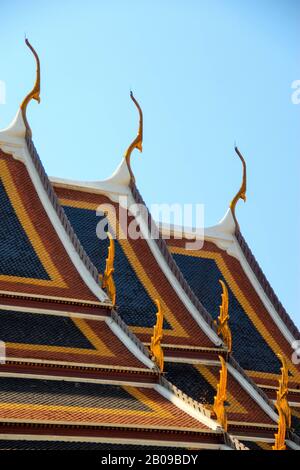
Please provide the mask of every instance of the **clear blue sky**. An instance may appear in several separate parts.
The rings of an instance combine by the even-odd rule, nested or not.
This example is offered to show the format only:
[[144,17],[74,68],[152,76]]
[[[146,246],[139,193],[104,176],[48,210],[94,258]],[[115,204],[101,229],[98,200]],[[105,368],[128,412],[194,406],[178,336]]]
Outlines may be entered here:
[[110,175],[119,162],[125,149],[137,132],[137,113],[129,98],[129,89],[133,89],[144,110],[144,152],[133,154],[133,166],[138,185],[147,203],[160,202],[205,203],[205,226],[216,224],[226,211],[229,202],[240,184],[241,166],[232,149],[236,140],[248,163],[248,202],[240,202],[237,212],[242,231],[275,290],[296,323],[300,326],[300,258],[299,239],[300,227],[299,166],[300,144],[299,138],[300,106],[291,103],[291,83],[300,77],[299,44],[300,2],[296,0],[173,0],[129,1],[63,0],[41,1],[1,0],[0,80],[5,80],[7,89],[7,104],[0,106],[0,128],[9,123],[26,92],[31,88],[34,77],[34,61],[23,42],[25,32],[39,53],[42,65],[42,102],[31,104],[29,114],[34,140],[48,174],[75,179],[104,179]]

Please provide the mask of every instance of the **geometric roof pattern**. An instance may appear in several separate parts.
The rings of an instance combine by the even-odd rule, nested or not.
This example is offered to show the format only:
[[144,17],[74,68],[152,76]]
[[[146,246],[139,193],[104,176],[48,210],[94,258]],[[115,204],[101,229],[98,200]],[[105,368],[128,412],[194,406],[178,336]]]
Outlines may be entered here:
[[[156,311],[154,300],[158,298],[164,308],[164,343],[172,345],[187,345],[196,346],[200,344],[204,347],[215,347],[215,345],[197,324],[162,272],[157,270],[157,263],[145,239],[133,240],[122,238],[122,228],[118,220],[109,220],[111,214],[108,206],[107,215],[110,227],[116,224],[118,228],[116,247],[116,273],[115,278],[117,289],[117,298],[118,312],[126,323],[132,327],[132,331],[145,343],[150,342]],[[100,194],[91,194],[55,186],[55,189],[79,239],[95,265],[101,266],[104,261],[100,260],[101,251],[100,244],[105,254],[107,247],[105,242],[97,238],[96,229],[99,218],[95,212],[99,205],[112,204],[111,200]],[[128,226],[132,222],[132,217],[127,213]]]
[[[201,250],[186,250],[186,239],[178,240],[175,235],[166,243],[161,229],[156,239],[149,235],[152,218],[132,178],[129,157],[133,148],[140,148],[142,139],[142,112],[134,97],[140,116],[140,131],[114,175],[104,182],[84,183],[49,180],[34,146],[26,116],[26,104],[40,93],[40,67],[37,55],[26,39],[37,61],[37,74],[35,87],[24,100],[11,126],[0,132],[0,319],[0,338],[5,348],[5,361],[0,362],[0,448],[71,449],[123,449],[125,444],[133,448],[197,448],[270,449],[278,426],[278,417],[274,404],[281,364],[278,353],[286,359],[289,371],[290,402],[293,414],[292,425],[285,436],[288,448],[300,448],[299,426],[300,388],[299,368],[291,360],[291,340],[300,338],[300,334],[280,303],[242,236],[232,209],[219,225],[205,231],[205,243]],[[111,301],[99,274],[105,271],[107,253],[113,254],[107,241],[99,238],[98,227],[104,227],[116,237],[113,275],[116,288],[116,305]],[[228,286],[230,326],[234,348],[229,351],[216,326],[222,295],[220,280]],[[161,345],[164,353],[164,374],[148,350],[154,336],[158,302],[163,316],[163,332]],[[219,384],[228,369],[225,406],[229,429],[218,422],[213,405],[222,388]],[[141,208],[141,212],[132,206],[129,210],[117,202],[120,195]],[[134,225],[138,237],[127,237]],[[241,191],[246,189],[245,165]]]

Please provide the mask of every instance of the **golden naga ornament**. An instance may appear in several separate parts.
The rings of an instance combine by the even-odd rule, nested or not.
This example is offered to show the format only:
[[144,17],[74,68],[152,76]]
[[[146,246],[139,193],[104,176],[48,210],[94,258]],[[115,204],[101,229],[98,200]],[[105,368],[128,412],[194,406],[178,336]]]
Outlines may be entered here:
[[32,52],[35,58],[36,62],[36,80],[33,88],[24,99],[20,106],[22,113],[23,119],[28,132],[30,132],[29,133],[31,137],[32,133],[27,119],[26,113],[29,102],[33,99],[40,103],[40,61],[37,53],[30,43],[26,37],[25,42],[28,47]]
[[221,362],[220,379],[219,383],[217,386],[217,393],[214,399],[213,411],[215,414],[218,422],[226,432],[228,427],[227,420],[227,416],[225,408],[225,403],[227,396],[227,366],[225,361],[223,357],[219,356]]
[[136,148],[137,149],[141,152],[142,152],[143,133],[143,115],[142,110],[138,102],[131,91],[130,96],[137,108],[139,113],[139,128],[137,136],[132,142],[125,152],[124,157],[127,163],[129,171],[131,176],[131,180],[134,181],[135,179],[131,168],[131,164],[130,160],[132,151]]
[[108,256],[106,260],[106,265],[105,270],[103,275],[99,274],[99,279],[102,288],[106,289],[109,296],[114,307],[116,300],[116,289],[113,277],[114,269],[115,247],[115,243],[113,237],[109,231],[107,234],[109,239],[109,243]]
[[278,428],[278,432],[275,436],[275,443],[272,449],[275,450],[286,450],[285,440],[286,434],[287,429],[291,427],[291,412],[290,407],[288,403],[287,397],[288,393],[288,370],[287,363],[285,357],[280,354],[278,354],[282,364],[281,371],[281,376],[279,380],[279,387],[277,393],[277,399],[275,405],[277,409],[279,415]]
[[215,324],[217,324],[217,332],[219,336],[221,336],[228,349],[228,352],[231,352],[232,348],[232,336],[231,331],[229,325],[229,312],[228,314],[229,306],[229,301],[228,290],[226,285],[221,279],[219,281],[222,287],[222,292],[221,299],[222,297],[222,302],[220,306],[220,313],[218,317],[218,322],[215,321]]
[[246,163],[244,158],[241,153],[237,147],[235,147],[235,151],[236,153],[239,157],[242,163],[243,167],[243,174],[241,187],[235,196],[232,200],[230,204],[230,208],[235,222],[238,228],[239,225],[236,218],[235,211],[238,200],[240,199],[244,200],[245,203],[246,201],[247,177]]
[[161,346],[161,342],[163,335],[163,314],[161,309],[160,300],[155,300],[158,310],[156,314],[156,324],[154,327],[153,335],[151,338],[150,350],[152,354],[152,359],[156,364],[161,372],[163,372],[164,366],[164,356],[163,351]]

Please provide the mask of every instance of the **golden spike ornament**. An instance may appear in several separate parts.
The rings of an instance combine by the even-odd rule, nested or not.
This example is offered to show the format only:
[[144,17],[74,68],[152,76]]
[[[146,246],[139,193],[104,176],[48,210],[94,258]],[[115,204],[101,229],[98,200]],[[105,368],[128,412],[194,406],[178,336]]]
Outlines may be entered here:
[[102,288],[106,289],[109,296],[114,307],[116,300],[116,289],[113,277],[114,269],[115,247],[115,243],[112,235],[109,231],[107,234],[109,239],[109,243],[108,256],[107,255],[105,270],[103,275],[99,274],[99,278]]
[[236,153],[239,157],[242,163],[243,167],[243,174],[241,187],[235,196],[232,200],[230,204],[230,208],[235,222],[238,228],[239,225],[237,221],[235,211],[238,200],[240,199],[244,200],[245,203],[246,201],[247,177],[247,172],[245,159],[239,150],[238,147],[235,147],[235,151]]
[[232,336],[231,331],[229,325],[229,312],[228,314],[229,306],[229,301],[228,290],[226,285],[223,280],[219,280],[222,287],[222,292],[221,299],[222,297],[222,302],[220,306],[220,313],[218,317],[218,322],[214,322],[217,324],[217,332],[219,336],[221,336],[228,349],[228,352],[231,352],[232,348]]
[[131,163],[130,161],[132,152],[135,148],[142,152],[143,132],[143,115],[142,110],[138,102],[135,98],[132,91],[131,90],[130,95],[130,96],[132,100],[137,108],[139,113],[139,128],[138,133],[136,137],[129,146],[126,151],[124,155],[125,160],[126,160],[131,177],[132,181],[136,180],[135,179],[131,168]]
[[163,351],[161,346],[161,342],[163,335],[163,315],[161,307],[160,301],[156,299],[155,302],[157,306],[156,321],[154,328],[153,335],[151,338],[150,350],[152,355],[152,359],[156,364],[161,372],[163,372],[164,366],[164,356]]
[[225,403],[227,395],[227,366],[225,361],[223,357],[219,355],[220,363],[221,361],[220,380],[217,386],[217,393],[215,397],[214,396],[214,401],[213,410],[216,416],[218,422],[226,432],[228,427],[227,420],[227,416],[225,408]]
[[32,134],[27,118],[26,113],[29,102],[33,99],[40,103],[40,61],[37,53],[33,47],[30,43],[27,38],[25,38],[25,42],[26,44],[33,54],[35,58],[36,62],[36,80],[33,88],[27,95],[22,102],[20,107],[22,112],[23,119],[28,132]]
[[278,408],[276,403],[276,405],[279,415],[278,428],[278,432],[275,436],[275,443],[273,447],[272,445],[272,450],[286,450],[285,440],[287,427],[286,424],[286,420],[283,411],[279,408]]
[[277,409],[279,415],[278,428],[278,432],[275,436],[275,443],[272,449],[275,450],[286,450],[285,440],[286,434],[287,429],[291,427],[291,412],[290,407],[288,403],[287,397],[288,393],[288,370],[287,363],[285,357],[280,354],[278,354],[282,364],[281,371],[281,376],[279,380],[279,385],[277,393],[277,397],[275,405]]

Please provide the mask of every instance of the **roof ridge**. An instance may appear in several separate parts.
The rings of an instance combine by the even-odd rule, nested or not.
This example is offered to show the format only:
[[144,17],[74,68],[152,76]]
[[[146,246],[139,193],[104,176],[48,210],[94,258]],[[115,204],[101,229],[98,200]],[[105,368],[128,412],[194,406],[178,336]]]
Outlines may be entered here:
[[[212,330],[216,333],[216,328],[213,319],[209,313],[200,301],[191,288],[184,277],[181,271],[173,257],[170,253],[168,247],[159,230],[157,229],[158,237],[154,240],[166,262],[169,268],[178,281],[180,285],[189,299],[195,307]],[[131,181],[130,186],[131,191],[134,199],[137,204],[141,204],[146,208],[148,215],[148,224],[149,228],[157,225],[156,224],[135,183],[136,182]]]
[[[164,376],[160,375],[159,380],[159,384],[175,395],[178,398],[198,412],[205,415],[205,417],[213,420],[211,410],[203,404],[192,398],[172,383],[165,378]],[[233,449],[234,450],[249,450],[244,444],[235,437],[231,435],[227,432],[223,430],[220,425],[216,422],[219,427],[219,430],[222,431],[223,436],[224,440],[224,444]]]
[[246,241],[241,232],[237,226],[235,233],[235,237],[250,267],[265,293],[271,302],[276,311],[285,324],[296,339],[300,339],[300,334],[299,330],[283,306],[264,273]]

